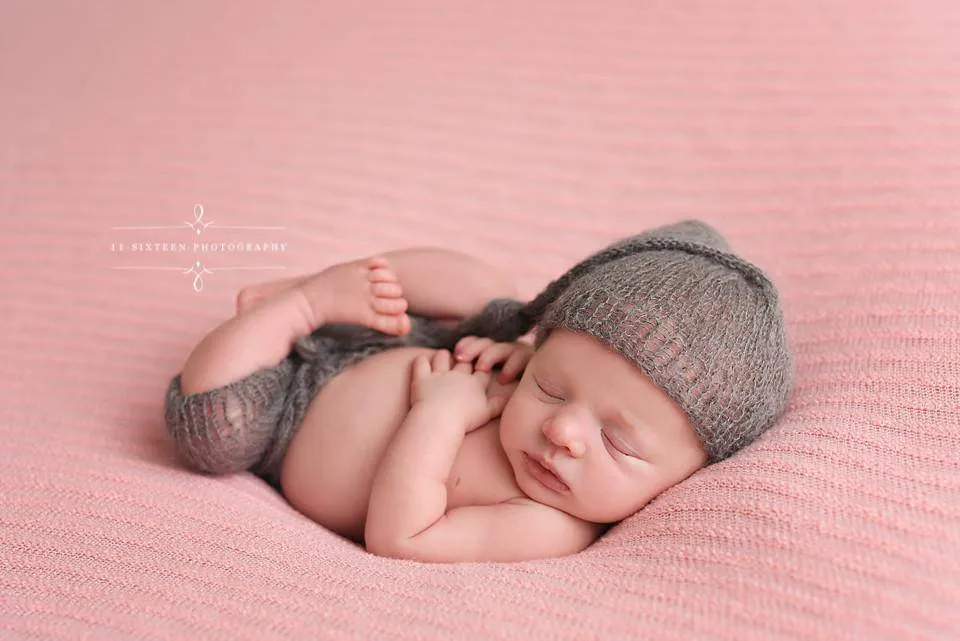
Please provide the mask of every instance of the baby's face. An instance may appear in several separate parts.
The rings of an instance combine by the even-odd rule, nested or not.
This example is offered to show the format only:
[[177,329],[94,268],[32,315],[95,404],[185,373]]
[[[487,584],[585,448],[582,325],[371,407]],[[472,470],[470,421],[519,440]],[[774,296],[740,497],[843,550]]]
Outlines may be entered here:
[[[587,335],[557,329],[533,356],[500,418],[500,439],[521,489],[531,498],[588,521],[607,524],[619,521],[639,510],[658,494],[689,476],[706,463],[707,456],[684,412],[633,364]],[[554,476],[534,462],[539,459],[555,471]]]

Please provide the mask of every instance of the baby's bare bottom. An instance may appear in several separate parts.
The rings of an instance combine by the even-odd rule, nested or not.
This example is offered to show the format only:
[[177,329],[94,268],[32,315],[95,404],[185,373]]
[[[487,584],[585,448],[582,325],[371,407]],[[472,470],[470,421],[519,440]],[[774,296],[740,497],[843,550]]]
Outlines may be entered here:
[[326,528],[357,542],[362,541],[369,498],[378,466],[397,429],[409,410],[409,393],[412,364],[417,355],[434,353],[427,348],[402,347],[375,354],[347,368],[327,383],[314,397],[286,451],[278,479],[284,496],[291,506]]
[[324,323],[359,323],[401,334],[408,297],[410,312],[425,316],[427,312],[446,318],[458,318],[475,314],[492,298],[513,296],[514,288],[508,277],[478,259],[442,249],[415,249],[388,253],[384,256],[336,265],[308,277],[259,285],[261,297],[240,314],[215,328],[190,354],[182,371],[168,393],[167,424],[179,448],[194,468],[211,473],[228,473],[250,469],[270,447],[284,409],[289,407],[290,399],[284,396],[294,374],[288,357],[295,342]]

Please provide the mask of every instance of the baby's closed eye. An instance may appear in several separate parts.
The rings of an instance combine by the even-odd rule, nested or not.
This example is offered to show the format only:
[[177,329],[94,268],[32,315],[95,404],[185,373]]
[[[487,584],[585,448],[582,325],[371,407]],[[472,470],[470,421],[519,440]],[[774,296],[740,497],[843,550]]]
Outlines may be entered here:
[[543,381],[534,375],[533,380],[540,393],[544,396],[553,401],[561,401],[565,400],[559,391],[554,388],[549,382]]
[[601,428],[601,435],[605,442],[609,443],[612,449],[619,455],[626,456],[632,458],[640,458],[638,454],[637,448],[619,434],[616,427],[605,427]]

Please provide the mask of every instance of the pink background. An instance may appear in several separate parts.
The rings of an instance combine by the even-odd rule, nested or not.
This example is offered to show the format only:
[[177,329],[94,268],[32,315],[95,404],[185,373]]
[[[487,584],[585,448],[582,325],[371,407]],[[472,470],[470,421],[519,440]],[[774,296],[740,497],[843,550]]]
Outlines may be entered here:
[[[3,227],[0,303],[0,637],[57,639],[512,638],[774,639],[957,638],[960,614],[960,3],[907,0],[820,2],[801,0],[526,2],[203,3],[7,2],[0,6],[0,223]],[[245,283],[312,270],[342,259],[410,245],[435,244],[477,253],[513,271],[528,297],[576,260],[620,236],[692,216],[716,225],[742,254],[764,267],[781,287],[797,364],[795,395],[784,419],[754,446],[675,487],[578,557],[518,564],[435,566],[375,558],[298,515],[263,482],[247,474],[212,479],[188,473],[174,458],[162,426],[162,393],[198,339],[232,312],[235,291]],[[283,241],[287,252],[204,255],[203,291],[191,287],[192,253],[112,252],[113,242],[193,242],[191,229],[117,230],[112,227],[191,223],[197,202],[214,224],[200,236],[216,242]],[[228,226],[277,226],[283,230],[230,230]]]

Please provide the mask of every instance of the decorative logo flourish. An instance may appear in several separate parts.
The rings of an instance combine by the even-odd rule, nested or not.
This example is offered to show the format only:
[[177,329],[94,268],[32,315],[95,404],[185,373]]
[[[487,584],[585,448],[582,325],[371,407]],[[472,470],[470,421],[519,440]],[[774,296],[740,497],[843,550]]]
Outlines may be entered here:
[[199,292],[203,290],[203,285],[202,274],[212,274],[213,272],[202,265],[198,259],[194,265],[183,272],[187,274],[195,274],[193,282],[193,287],[194,291]]
[[205,222],[202,221],[204,210],[202,204],[197,203],[194,207],[194,214],[195,218],[194,222],[185,222],[186,225],[195,231],[198,237],[208,226],[215,224],[213,221]]

